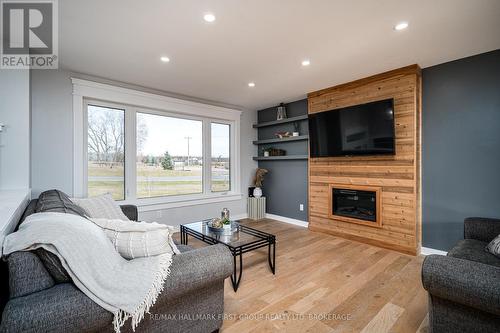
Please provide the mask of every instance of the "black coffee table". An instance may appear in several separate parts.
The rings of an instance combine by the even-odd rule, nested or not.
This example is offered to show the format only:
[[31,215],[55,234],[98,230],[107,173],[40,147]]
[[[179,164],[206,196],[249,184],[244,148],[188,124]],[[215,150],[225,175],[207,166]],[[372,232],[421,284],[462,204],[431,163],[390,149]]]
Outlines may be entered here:
[[[268,246],[268,264],[273,274],[275,274],[275,262],[276,240],[276,236],[259,230],[242,225],[238,223],[228,234],[210,231],[208,225],[209,220],[202,221],[186,224],[180,226],[181,236],[181,244],[188,245],[188,235],[189,235],[208,244],[212,245],[221,243],[227,246],[230,250],[233,256],[233,272],[231,280],[234,291],[238,289],[242,274],[242,254],[254,250]],[[239,274],[237,270],[237,260],[239,260]]]

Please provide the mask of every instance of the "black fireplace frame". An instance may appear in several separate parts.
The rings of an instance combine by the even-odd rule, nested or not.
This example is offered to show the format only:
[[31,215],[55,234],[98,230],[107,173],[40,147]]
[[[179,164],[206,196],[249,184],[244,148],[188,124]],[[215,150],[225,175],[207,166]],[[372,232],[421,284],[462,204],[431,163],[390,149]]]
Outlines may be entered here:
[[[373,227],[380,228],[382,227],[382,199],[381,195],[382,189],[381,187],[372,186],[356,185],[334,184],[329,184],[329,218],[333,220],[352,223]],[[363,219],[341,215],[337,215],[333,213],[334,189],[340,190],[353,191],[365,191],[374,192],[375,196],[376,204],[376,212],[374,221],[370,221]]]

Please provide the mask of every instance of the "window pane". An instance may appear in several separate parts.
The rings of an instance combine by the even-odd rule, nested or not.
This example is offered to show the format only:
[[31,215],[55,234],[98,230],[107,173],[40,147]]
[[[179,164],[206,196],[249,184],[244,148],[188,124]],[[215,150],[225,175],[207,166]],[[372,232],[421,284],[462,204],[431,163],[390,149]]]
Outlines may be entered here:
[[203,193],[202,177],[203,173],[202,142],[202,121],[184,119],[141,113],[137,113],[137,197],[142,198],[188,194]]
[[211,126],[211,177],[212,183],[211,187],[213,192],[230,191],[230,125],[224,124],[212,123]]
[[124,200],[125,185],[124,176],[124,162],[125,158],[124,149],[124,110],[98,106],[88,105],[88,135],[87,139],[88,143],[88,196],[94,196],[107,193],[111,193],[115,200]]

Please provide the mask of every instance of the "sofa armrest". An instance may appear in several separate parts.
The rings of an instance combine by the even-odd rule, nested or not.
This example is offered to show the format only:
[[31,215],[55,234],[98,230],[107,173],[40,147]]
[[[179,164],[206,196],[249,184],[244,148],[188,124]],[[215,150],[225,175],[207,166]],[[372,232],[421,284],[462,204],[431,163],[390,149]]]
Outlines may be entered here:
[[464,239],[473,239],[489,243],[492,240],[500,234],[500,219],[485,218],[475,217],[469,217],[464,220]]
[[164,290],[159,298],[172,299],[188,292],[213,285],[218,282],[223,283],[224,280],[232,274],[233,270],[233,258],[228,248],[224,245],[218,244],[197,249],[175,255],[170,270],[170,275],[166,280],[164,286]]
[[500,290],[499,286],[500,276],[500,267],[488,265],[477,262],[452,257],[437,255],[430,255],[425,258],[422,268],[422,282],[423,286],[431,295],[481,310],[496,315],[500,315]]
[[113,317],[112,313],[105,310],[89,298],[72,283],[61,283],[51,288],[24,296],[11,299],[7,304],[4,310],[0,327],[0,332],[51,332],[55,333],[72,332],[101,332],[107,327],[113,328],[111,324]]
[[138,211],[137,206],[133,205],[120,205],[120,207],[123,213],[132,221],[138,221]]

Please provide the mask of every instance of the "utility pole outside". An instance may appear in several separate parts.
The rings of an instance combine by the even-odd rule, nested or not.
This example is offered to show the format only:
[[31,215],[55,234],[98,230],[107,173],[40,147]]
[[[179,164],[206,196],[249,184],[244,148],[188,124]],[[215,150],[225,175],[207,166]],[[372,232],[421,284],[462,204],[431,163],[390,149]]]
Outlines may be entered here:
[[189,168],[190,164],[190,139],[191,141],[192,137],[188,136],[184,138],[187,140],[188,155],[187,158],[187,165]]

